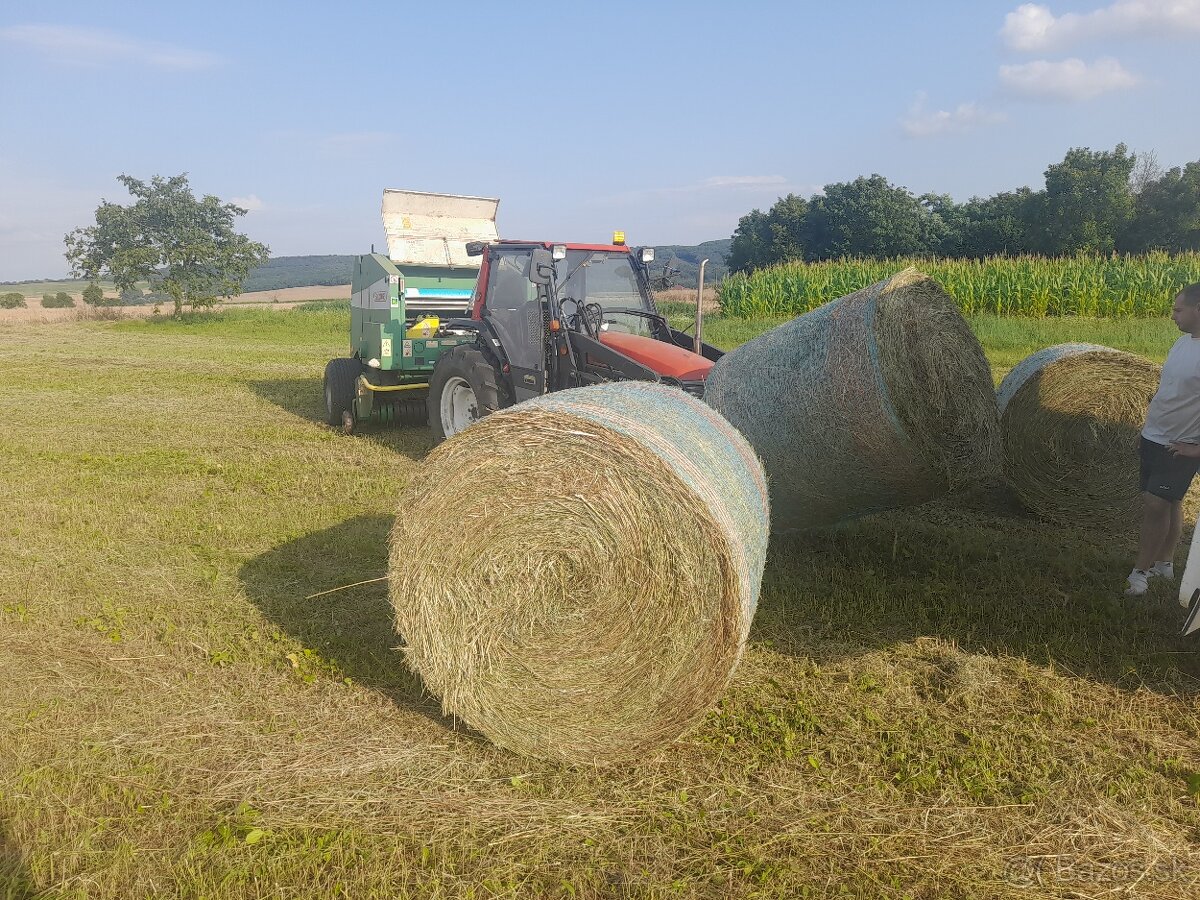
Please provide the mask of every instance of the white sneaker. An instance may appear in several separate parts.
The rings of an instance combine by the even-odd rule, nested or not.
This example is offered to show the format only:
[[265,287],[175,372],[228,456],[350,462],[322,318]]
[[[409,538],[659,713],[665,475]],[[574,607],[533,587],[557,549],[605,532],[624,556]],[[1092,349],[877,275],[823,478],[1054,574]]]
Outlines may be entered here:
[[1151,577],[1162,577],[1170,581],[1174,580],[1173,564],[1170,560],[1163,562],[1157,562],[1148,570]]
[[1134,568],[1127,578],[1128,586],[1124,593],[1127,596],[1131,597],[1144,595],[1148,589],[1149,578],[1151,573],[1147,570],[1142,570]]

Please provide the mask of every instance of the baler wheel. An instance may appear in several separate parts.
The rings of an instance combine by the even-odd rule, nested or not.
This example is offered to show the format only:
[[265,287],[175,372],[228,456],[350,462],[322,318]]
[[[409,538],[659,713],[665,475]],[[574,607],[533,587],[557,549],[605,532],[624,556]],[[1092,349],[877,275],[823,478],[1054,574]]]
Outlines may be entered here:
[[324,390],[327,424],[346,430],[346,420],[349,416],[351,430],[353,426],[353,403],[356,389],[355,383],[362,370],[362,363],[357,358],[340,358],[332,360],[327,364],[324,377]]

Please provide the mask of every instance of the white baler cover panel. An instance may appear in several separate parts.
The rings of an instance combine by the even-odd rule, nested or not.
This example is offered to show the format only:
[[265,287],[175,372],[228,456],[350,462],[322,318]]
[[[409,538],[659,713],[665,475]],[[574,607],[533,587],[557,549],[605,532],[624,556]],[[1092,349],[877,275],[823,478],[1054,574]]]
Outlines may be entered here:
[[399,265],[413,265],[479,268],[480,257],[467,257],[465,245],[470,241],[494,242],[498,237],[495,222],[499,199],[387,189],[383,193],[382,215],[390,260]]

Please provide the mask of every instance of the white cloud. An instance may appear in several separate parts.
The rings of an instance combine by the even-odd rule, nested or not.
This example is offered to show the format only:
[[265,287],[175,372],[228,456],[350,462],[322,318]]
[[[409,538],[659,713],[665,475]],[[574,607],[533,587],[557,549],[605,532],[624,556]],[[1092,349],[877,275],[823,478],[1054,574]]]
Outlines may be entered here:
[[1108,6],[1085,13],[1071,13],[1055,16],[1048,6],[1031,3],[1023,4],[1007,15],[1000,33],[1003,40],[1012,49],[1028,52],[1037,52],[1060,48],[1092,40],[1138,36],[1161,36],[1200,35],[1200,0],[1117,0]]
[[244,197],[235,197],[228,201],[252,213],[263,210],[265,206],[264,202],[255,194],[252,193]]
[[930,110],[926,109],[927,95],[922,91],[917,97],[908,114],[901,122],[905,134],[914,138],[922,138],[951,133],[962,133],[981,127],[997,124],[1006,120],[1006,116],[1001,113],[985,109],[973,101],[960,104],[953,110]]
[[708,177],[689,184],[649,188],[595,198],[592,202],[601,205],[622,205],[646,199],[674,198],[672,202],[694,197],[701,202],[710,202],[704,198],[763,195],[770,197],[778,197],[788,193],[812,193],[820,190],[820,185],[798,185],[781,175],[720,175]]
[[211,67],[221,62],[220,58],[210,53],[183,48],[165,43],[142,41],[101,29],[39,24],[0,26],[0,41],[20,45],[33,50],[56,62],[84,66],[108,65],[122,63],[141,64],[164,69],[189,70]]
[[776,175],[744,175],[740,176],[711,176],[698,184],[675,189],[688,191],[712,188],[737,188],[778,187],[787,184],[787,180],[784,176]]
[[1073,101],[1088,100],[1106,93],[1132,88],[1141,82],[1138,77],[1124,68],[1117,59],[1101,58],[1090,64],[1078,58],[1071,58],[1060,61],[1039,60],[1019,65],[1001,65],[998,75],[1002,84],[1010,93],[1038,99]]
[[672,202],[682,201],[686,198],[694,198],[700,202],[710,202],[713,197],[752,197],[757,194],[769,197],[778,197],[788,193],[810,193],[821,189],[816,185],[798,185],[781,175],[720,175],[711,176],[690,184],[640,189],[597,198],[591,202],[601,205],[621,205],[648,199],[673,198]]

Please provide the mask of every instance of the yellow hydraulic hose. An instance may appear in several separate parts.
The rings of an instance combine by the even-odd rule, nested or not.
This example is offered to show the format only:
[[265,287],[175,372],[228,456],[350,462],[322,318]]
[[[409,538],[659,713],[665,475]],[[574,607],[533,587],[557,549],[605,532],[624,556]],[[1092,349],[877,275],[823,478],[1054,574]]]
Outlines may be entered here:
[[373,385],[363,377],[362,383],[367,389],[377,392],[389,392],[402,391],[429,387],[429,382],[400,385]]

